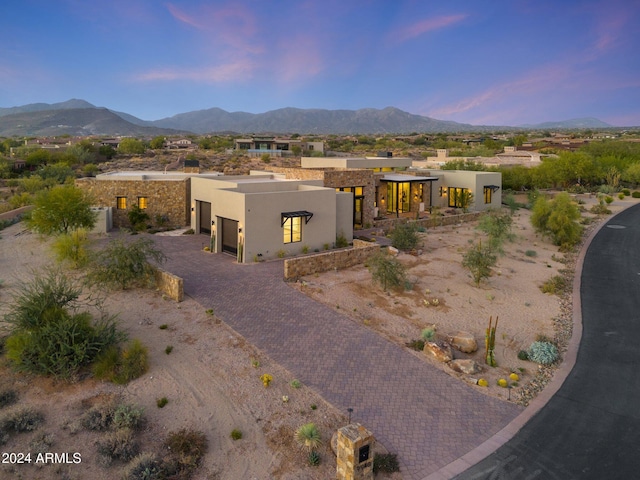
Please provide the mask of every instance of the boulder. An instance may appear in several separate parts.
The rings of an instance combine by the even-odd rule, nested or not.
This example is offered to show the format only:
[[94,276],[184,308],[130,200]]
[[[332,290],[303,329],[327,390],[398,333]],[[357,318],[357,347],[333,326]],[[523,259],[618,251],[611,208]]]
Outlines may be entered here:
[[478,346],[477,342],[472,334],[468,332],[462,331],[458,331],[448,336],[447,340],[454,348],[464,353],[472,353],[478,350]]
[[400,251],[396,248],[392,246],[388,246],[387,248],[390,255],[394,256],[398,256],[399,252]]
[[453,353],[450,345],[446,343],[439,344],[434,342],[426,342],[423,351],[426,356],[435,360],[439,362],[444,363],[450,362],[453,358]]
[[471,375],[478,373],[481,369],[480,365],[472,359],[455,359],[448,363],[449,367],[456,372]]

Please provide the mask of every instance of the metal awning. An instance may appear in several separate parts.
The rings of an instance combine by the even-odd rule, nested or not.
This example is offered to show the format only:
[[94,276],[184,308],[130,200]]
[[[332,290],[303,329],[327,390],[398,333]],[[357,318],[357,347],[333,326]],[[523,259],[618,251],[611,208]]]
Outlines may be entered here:
[[287,219],[301,217],[305,217],[305,224],[309,222],[313,215],[313,213],[306,211],[294,211],[290,212],[281,212],[281,227],[283,227]]
[[384,175],[381,179],[381,181],[392,182],[396,183],[413,182],[419,182],[436,181],[440,178],[434,176],[430,177],[396,174],[390,174]]
[[500,186],[496,185],[486,185],[485,188],[489,188],[493,191],[491,192],[495,192],[500,189]]

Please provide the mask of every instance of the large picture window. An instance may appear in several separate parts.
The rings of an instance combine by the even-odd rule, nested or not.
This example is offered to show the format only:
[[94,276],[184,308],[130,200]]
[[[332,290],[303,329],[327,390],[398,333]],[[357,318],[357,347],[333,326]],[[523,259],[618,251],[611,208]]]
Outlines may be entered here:
[[448,187],[448,206],[458,208],[468,208],[471,199],[471,195],[468,188],[462,188]]
[[301,217],[290,217],[285,219],[284,218],[283,229],[284,237],[283,239],[285,244],[292,243],[301,242]]

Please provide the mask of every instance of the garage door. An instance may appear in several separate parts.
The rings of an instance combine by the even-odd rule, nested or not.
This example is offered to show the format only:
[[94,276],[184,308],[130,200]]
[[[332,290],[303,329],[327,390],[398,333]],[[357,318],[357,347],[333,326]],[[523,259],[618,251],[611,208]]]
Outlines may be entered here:
[[199,205],[199,213],[200,211],[199,220],[199,224],[198,233],[202,233],[211,234],[211,203],[208,202],[198,201]]
[[233,254],[237,254],[238,232],[238,221],[233,220],[224,218],[222,220],[222,251]]

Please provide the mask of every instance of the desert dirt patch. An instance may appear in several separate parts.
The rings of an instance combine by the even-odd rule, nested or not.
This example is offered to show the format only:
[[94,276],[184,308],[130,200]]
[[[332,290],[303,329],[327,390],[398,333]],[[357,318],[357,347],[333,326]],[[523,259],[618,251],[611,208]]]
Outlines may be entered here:
[[[294,389],[290,384],[294,377],[189,297],[179,304],[165,298],[159,292],[137,289],[105,293],[105,307],[109,313],[118,313],[120,326],[132,338],[139,338],[149,350],[150,368],[146,374],[124,386],[94,380],[85,374],[73,382],[14,373],[4,362],[0,367],[0,392],[10,388],[18,393],[18,406],[33,406],[44,414],[44,424],[32,432],[12,434],[1,450],[7,452],[33,451],[37,448],[53,452],[81,453],[81,464],[0,465],[0,479],[121,479],[127,464],[115,461],[109,468],[102,466],[96,443],[104,438],[104,432],[89,431],[78,426],[80,418],[91,406],[107,398],[143,407],[147,422],[136,436],[142,452],[162,452],[162,444],[168,432],[186,428],[204,431],[210,447],[193,479],[325,479],[335,477],[335,457],[328,444],[334,431],[347,423],[345,415],[326,402],[314,391],[304,385]],[[25,231],[23,225],[17,224],[2,231],[0,242],[0,271],[4,282],[0,292],[0,314],[6,313],[13,289],[40,269],[53,263],[49,253],[49,242]],[[306,454],[293,440],[293,431],[307,422],[316,422],[324,441],[320,450],[321,462],[318,467],[308,467]],[[259,379],[264,372],[274,377],[267,389]],[[242,431],[241,440],[233,440],[230,434],[235,429]],[[156,401],[165,396],[169,402],[162,408],[158,408]]]
[[[571,283],[576,253],[564,254],[547,239],[536,233],[530,222],[530,210],[520,209],[513,216],[514,241],[505,243],[503,256],[499,257],[491,277],[476,287],[469,272],[462,265],[462,256],[472,243],[485,236],[476,229],[477,222],[429,229],[420,234],[422,244],[414,254],[400,253],[397,258],[406,266],[411,289],[403,291],[385,291],[373,282],[367,267],[362,265],[347,269],[306,276],[298,280],[295,287],[313,298],[349,316],[354,322],[369,328],[393,342],[404,346],[420,337],[423,329],[435,327],[437,342],[458,331],[464,331],[473,334],[479,349],[471,355],[454,350],[454,358],[475,360],[482,368],[478,374],[466,375],[454,372],[444,364],[431,362],[437,367],[486,394],[526,405],[552,375],[548,368],[518,358],[518,353],[529,348],[532,342],[543,337],[555,341],[563,349],[571,333]],[[494,326],[497,319],[495,354],[497,368],[488,367],[485,362],[485,333],[491,319]],[[553,276],[564,276],[570,281],[566,295],[544,294],[540,287]],[[598,200],[583,194],[580,199],[584,206],[583,216],[593,219],[586,232],[608,218],[591,215],[588,210]],[[500,378],[508,379],[511,373],[517,373],[520,379],[508,389],[496,385]],[[613,202],[609,208],[614,212],[634,203],[631,199]],[[487,379],[488,387],[475,386],[476,380]],[[406,348],[415,355],[429,361],[423,353]],[[537,377],[544,370],[544,383]]]

